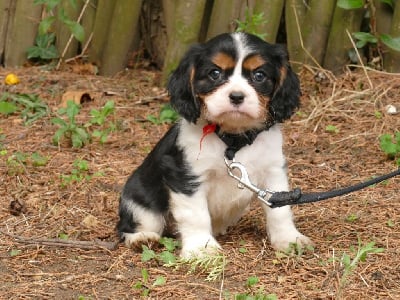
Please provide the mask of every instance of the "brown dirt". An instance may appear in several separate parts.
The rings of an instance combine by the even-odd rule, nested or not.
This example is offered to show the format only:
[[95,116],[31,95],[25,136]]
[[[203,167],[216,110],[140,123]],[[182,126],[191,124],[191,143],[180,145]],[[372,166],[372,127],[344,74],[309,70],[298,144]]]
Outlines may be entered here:
[[[67,234],[69,241],[91,241],[116,242],[115,225],[117,221],[118,191],[133,170],[167,129],[167,125],[154,125],[146,121],[146,115],[157,113],[161,104],[167,101],[164,89],[158,88],[160,73],[146,70],[127,71],[112,78],[107,78],[75,73],[73,69],[60,72],[31,67],[18,69],[0,69],[1,89],[13,93],[39,94],[55,113],[65,90],[83,90],[96,97],[93,101],[84,103],[78,119],[82,123],[89,119],[89,111],[93,108],[101,108],[110,98],[116,102],[116,120],[120,128],[110,136],[106,144],[102,145],[96,141],[80,149],[71,148],[64,142],[60,148],[50,143],[57,127],[51,123],[52,116],[45,117],[29,126],[24,126],[18,114],[0,117],[0,128],[4,137],[0,143],[7,152],[0,155],[0,255],[0,299],[136,299],[141,297],[142,290],[133,287],[141,278],[142,269],[148,270],[151,299],[233,299],[237,294],[258,295],[274,294],[281,299],[400,299],[400,177],[356,193],[327,201],[293,208],[298,228],[315,242],[316,248],[301,255],[288,255],[276,253],[264,239],[263,215],[258,204],[226,235],[218,238],[228,261],[222,279],[214,282],[205,281],[206,275],[200,273],[188,274],[185,269],[167,268],[154,261],[141,262],[141,254],[119,244],[114,251],[101,248],[87,249],[39,244],[41,239],[55,239],[62,233]],[[400,108],[400,76],[371,71],[367,73],[373,86],[369,85],[366,75],[362,70],[347,73],[337,78],[329,76],[317,81],[320,70],[305,69],[301,75],[303,88],[302,109],[284,127],[286,139],[285,150],[288,159],[291,185],[300,187],[305,191],[319,191],[352,184],[395,169],[395,162],[387,159],[379,147],[379,136],[384,133],[392,133],[400,128],[400,115],[387,115],[384,108],[388,104],[393,104]],[[383,253],[369,255],[351,273],[344,284],[340,284],[344,269],[340,261],[345,252],[353,258],[352,246],[357,248],[359,239],[364,244],[371,242],[385,249]],[[88,160],[90,173],[103,172],[104,176],[81,181],[62,187],[60,177],[71,172],[74,162],[77,158]],[[37,167],[28,162],[21,168],[15,169],[6,160],[17,151],[30,154],[36,151],[50,159],[45,166]],[[3,82],[5,75],[13,71],[20,77],[21,83],[15,86],[5,86]],[[246,287],[246,280],[255,275],[260,281],[252,287]],[[151,286],[157,276],[164,276],[166,283],[159,286]],[[13,216],[10,210],[10,202],[21,206]],[[326,125],[335,125],[339,131],[335,133],[327,132]]]

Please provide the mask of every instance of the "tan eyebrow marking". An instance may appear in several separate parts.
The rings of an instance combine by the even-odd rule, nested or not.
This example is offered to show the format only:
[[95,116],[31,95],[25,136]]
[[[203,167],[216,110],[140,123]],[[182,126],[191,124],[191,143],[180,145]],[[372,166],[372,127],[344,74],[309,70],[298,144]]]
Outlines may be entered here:
[[219,67],[224,70],[231,69],[235,67],[235,62],[233,58],[229,55],[222,52],[220,52],[213,56],[212,61],[213,63]]
[[252,55],[244,60],[243,64],[243,68],[249,70],[254,70],[265,64],[267,62],[259,55]]

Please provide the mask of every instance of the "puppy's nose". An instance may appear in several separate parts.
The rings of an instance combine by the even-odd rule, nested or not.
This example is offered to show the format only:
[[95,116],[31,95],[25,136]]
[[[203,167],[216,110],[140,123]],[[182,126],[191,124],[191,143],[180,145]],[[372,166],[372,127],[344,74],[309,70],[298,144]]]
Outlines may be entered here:
[[239,104],[243,103],[245,96],[242,92],[232,92],[229,94],[230,102],[235,105],[239,105]]

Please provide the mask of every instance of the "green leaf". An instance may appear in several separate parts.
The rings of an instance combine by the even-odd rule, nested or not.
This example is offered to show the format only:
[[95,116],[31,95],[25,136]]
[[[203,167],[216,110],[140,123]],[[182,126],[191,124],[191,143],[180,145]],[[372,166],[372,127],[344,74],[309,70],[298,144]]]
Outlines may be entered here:
[[156,257],[156,253],[152,250],[147,247],[148,246],[142,245],[142,254],[141,258],[142,262],[146,262],[150,260],[155,258]]
[[142,267],[141,272],[142,278],[144,283],[147,283],[149,278],[149,274],[147,269],[143,268]]
[[400,37],[396,37],[394,38],[389,35],[385,34],[381,34],[380,37],[381,41],[388,47],[396,51],[400,51]]
[[246,284],[246,286],[251,287],[258,283],[259,282],[259,278],[256,276],[251,276],[247,279]]
[[163,276],[158,276],[155,281],[154,280],[153,286],[160,286],[165,285],[166,281],[166,278]]
[[384,153],[391,157],[394,157],[397,153],[398,151],[397,146],[394,142],[393,144],[393,139],[392,135],[388,134],[384,134],[380,136],[380,146]]
[[84,39],[85,35],[84,28],[79,23],[75,22],[72,23],[68,25],[69,24],[67,24],[73,35],[78,41],[82,43]]
[[49,16],[45,18],[39,23],[39,27],[38,29],[39,35],[44,35],[48,33],[49,32],[52,25],[56,20],[56,17],[54,16]]
[[43,156],[37,152],[35,152],[31,154],[32,164],[35,166],[45,166],[47,164],[48,160],[48,158],[44,156]]
[[62,232],[58,234],[58,238],[62,240],[68,240],[68,235],[65,233]]
[[176,239],[166,237],[162,237],[159,242],[169,251],[172,252],[179,246],[179,241],[175,240]]
[[370,33],[366,32],[354,32],[353,35],[357,40],[366,42],[376,44],[378,41],[377,37],[376,37]]
[[176,262],[176,258],[174,254],[168,251],[164,251],[159,254],[159,256],[160,260],[166,265],[174,264]]
[[343,9],[349,10],[352,9],[358,9],[364,7],[365,3],[365,0],[338,0],[337,2],[337,6]]
[[0,101],[0,114],[8,115],[13,113],[17,111],[17,106],[15,104],[5,101]]
[[17,249],[13,249],[9,252],[9,256],[14,257],[20,254],[21,252],[22,251]]

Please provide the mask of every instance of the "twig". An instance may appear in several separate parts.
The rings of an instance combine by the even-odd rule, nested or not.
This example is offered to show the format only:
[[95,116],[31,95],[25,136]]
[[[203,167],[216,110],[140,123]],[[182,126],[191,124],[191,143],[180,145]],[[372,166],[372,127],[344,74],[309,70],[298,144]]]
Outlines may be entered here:
[[[58,70],[65,55],[71,43],[73,38],[73,34],[71,33],[70,37],[60,57],[60,58],[56,67],[56,70]],[[80,22],[87,7],[90,1],[91,0],[86,0],[86,1],[83,7],[77,20],[78,24]]]
[[80,248],[81,249],[88,250],[99,249],[114,250],[117,248],[118,242],[91,241],[66,240],[56,239],[42,239],[26,238],[5,232],[0,229],[0,233],[12,237],[16,242],[24,244],[32,244],[45,246],[64,247]]
[[362,66],[362,68],[364,72],[369,84],[371,89],[375,88],[374,87],[371,80],[370,79],[360,55],[358,50],[351,36],[351,35],[347,29],[346,28],[346,32],[350,40],[355,51],[359,61]]

